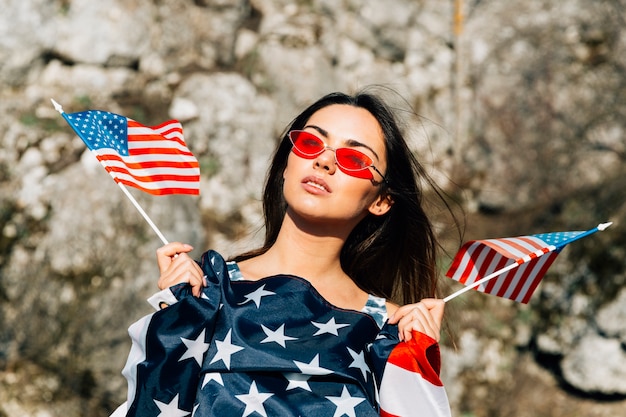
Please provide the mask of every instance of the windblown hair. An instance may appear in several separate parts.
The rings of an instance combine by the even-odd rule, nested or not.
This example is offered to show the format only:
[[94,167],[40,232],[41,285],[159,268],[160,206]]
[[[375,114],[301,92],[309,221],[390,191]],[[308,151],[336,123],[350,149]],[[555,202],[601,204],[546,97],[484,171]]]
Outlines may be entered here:
[[397,121],[391,109],[377,96],[367,92],[360,92],[353,96],[342,93],[332,93],[323,97],[307,108],[290,123],[283,135],[267,175],[263,198],[265,225],[265,241],[262,247],[235,257],[239,261],[265,253],[276,241],[288,206],[283,195],[283,174],[292,145],[287,136],[288,131],[302,129],[315,112],[330,105],[340,104],[363,108],[373,115],[381,126],[386,147],[387,182],[379,185],[381,194],[389,196],[393,202],[391,209],[383,216],[368,215],[355,227],[342,248],[341,259],[342,268],[362,290],[402,305],[417,302],[423,298],[436,296],[438,277],[436,262],[439,245],[430,220],[425,211],[421,183],[429,184],[438,196],[443,199],[438,189],[410,150],[401,132]]

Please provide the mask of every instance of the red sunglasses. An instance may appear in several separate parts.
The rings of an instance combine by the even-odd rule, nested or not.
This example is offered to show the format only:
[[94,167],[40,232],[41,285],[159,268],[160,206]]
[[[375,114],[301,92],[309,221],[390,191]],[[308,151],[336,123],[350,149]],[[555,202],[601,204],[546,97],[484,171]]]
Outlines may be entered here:
[[338,148],[332,148],[326,145],[322,139],[310,132],[298,130],[293,130],[288,133],[289,138],[293,145],[292,150],[297,156],[307,159],[313,159],[320,155],[327,149],[334,152],[337,165],[342,172],[354,177],[371,180],[376,183],[372,171],[367,168],[371,168],[382,177],[384,183],[387,179],[373,164],[373,160],[367,155],[353,148],[342,147]]

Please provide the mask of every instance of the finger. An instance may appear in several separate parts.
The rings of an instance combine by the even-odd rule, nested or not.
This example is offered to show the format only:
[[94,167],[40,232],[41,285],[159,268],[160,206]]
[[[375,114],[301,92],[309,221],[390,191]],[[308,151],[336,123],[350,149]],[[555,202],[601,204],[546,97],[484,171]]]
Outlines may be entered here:
[[415,330],[423,333],[427,333],[427,320],[419,309],[417,305],[401,319],[398,325],[401,340],[408,341],[412,340],[412,332]]
[[169,267],[173,260],[178,254],[190,252],[194,248],[190,245],[178,242],[172,242],[161,247],[156,251],[157,263],[160,271],[163,272]]
[[418,308],[423,311],[421,311],[421,315],[419,319],[419,325],[415,327],[416,321],[413,322],[414,326],[413,329],[418,331],[429,336],[439,342],[440,336],[440,329],[439,325],[435,320],[429,310],[424,307]]
[[202,270],[194,260],[190,258],[187,254],[181,253],[177,258],[171,261],[170,265],[160,276],[157,284],[160,289],[164,289],[182,283],[187,283],[191,285],[193,294],[199,296],[204,285],[204,274]]
[[418,331],[427,335],[438,341],[440,338],[440,330],[443,313],[444,304],[441,300],[429,299],[427,301],[405,306],[397,311],[394,320],[398,322],[399,339],[406,341],[412,340],[412,331]]
[[445,308],[445,302],[441,299],[427,298],[420,301],[428,308],[433,318],[437,324],[437,327],[441,327],[443,320]]
[[408,304],[398,308],[392,316],[388,320],[390,324],[396,324],[405,316],[415,307],[415,304]]
[[415,312],[414,314],[415,305],[411,305],[411,309],[405,308],[396,312],[394,319],[397,323],[398,329],[398,336],[400,341],[410,340],[411,336],[411,330],[413,327],[412,323],[415,318]]
[[428,329],[432,329],[438,331],[439,329],[439,325],[433,316],[431,310],[428,309],[425,303],[421,302],[416,305],[416,319],[422,324],[423,328]]

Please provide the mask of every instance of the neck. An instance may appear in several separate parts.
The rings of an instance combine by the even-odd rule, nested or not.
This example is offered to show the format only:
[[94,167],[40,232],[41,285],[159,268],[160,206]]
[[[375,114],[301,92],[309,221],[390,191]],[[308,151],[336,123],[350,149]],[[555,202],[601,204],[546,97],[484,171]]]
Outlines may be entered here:
[[341,250],[351,229],[346,225],[312,224],[297,218],[288,212],[284,219],[276,241],[266,254],[278,265],[281,265],[283,272],[305,277],[310,280],[327,279],[343,274],[340,262],[340,256]]

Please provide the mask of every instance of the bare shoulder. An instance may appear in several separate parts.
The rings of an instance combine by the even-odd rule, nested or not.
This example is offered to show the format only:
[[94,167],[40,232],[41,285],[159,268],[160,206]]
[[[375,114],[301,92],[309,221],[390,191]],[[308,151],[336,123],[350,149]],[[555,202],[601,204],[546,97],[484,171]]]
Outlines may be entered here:
[[388,317],[394,316],[393,315],[398,310],[399,306],[398,305],[392,302],[388,301],[386,302],[386,306]]
[[257,258],[252,258],[236,263],[243,277],[247,280],[252,281],[256,281],[264,277],[263,263],[260,263]]

